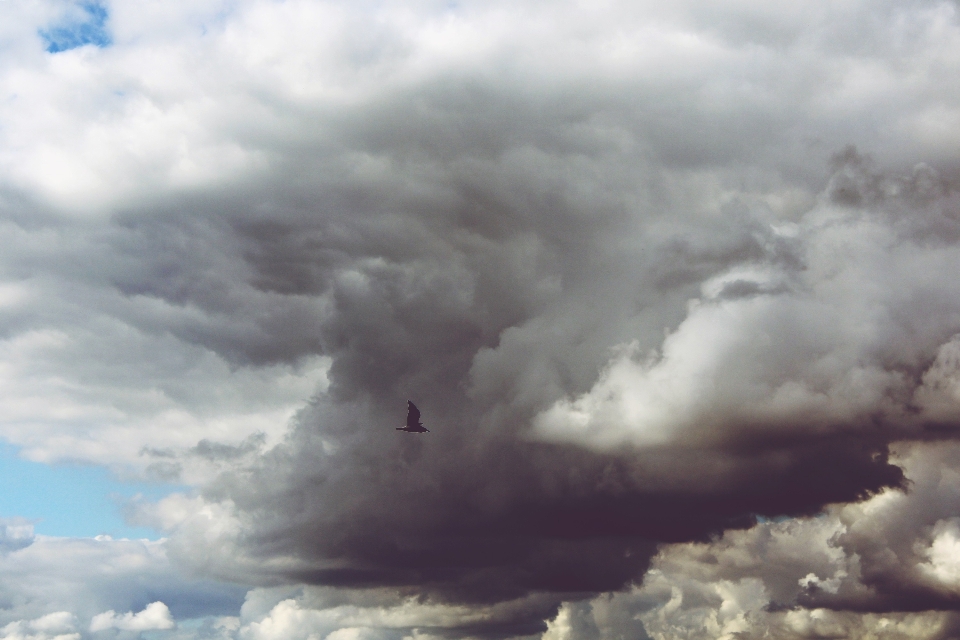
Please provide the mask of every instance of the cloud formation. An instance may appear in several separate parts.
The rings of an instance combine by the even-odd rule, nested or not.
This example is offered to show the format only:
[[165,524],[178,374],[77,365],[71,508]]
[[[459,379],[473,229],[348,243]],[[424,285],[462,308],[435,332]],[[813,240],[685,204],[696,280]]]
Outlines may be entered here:
[[817,206],[796,221],[754,231],[758,251],[701,282],[701,296],[691,300],[686,318],[655,352],[645,354],[633,347],[611,361],[593,389],[573,400],[564,399],[536,418],[537,434],[548,440],[571,441],[608,451],[631,442],[639,447],[736,439],[758,441],[768,436],[809,440],[838,432],[891,439],[919,439],[939,425],[948,430],[956,423],[956,383],[958,291],[941,276],[958,268],[956,197],[942,197],[948,187],[928,166],[918,165],[910,175],[890,177],[870,172],[852,148],[836,159],[840,165]]
[[139,613],[129,612],[119,615],[115,611],[111,610],[95,615],[92,619],[90,625],[90,631],[95,632],[110,629],[116,629],[124,631],[143,631],[169,629],[173,627],[174,623],[169,608],[162,602],[158,601],[149,604]]
[[81,635],[75,631],[76,625],[76,617],[68,611],[61,611],[48,614],[33,620],[12,622],[4,626],[0,631],[4,640],[80,640]]
[[[224,584],[200,577],[185,575],[169,562],[164,541],[114,540],[104,536],[94,539],[77,539],[34,536],[30,525],[19,525],[27,527],[26,542],[0,556],[0,625],[7,634],[36,634],[50,630],[38,627],[36,621],[59,612],[73,621],[68,632],[83,635],[95,617],[103,623],[113,622],[118,630],[131,621],[126,618],[139,616],[133,623],[175,618],[184,620],[235,613],[243,601],[245,589],[236,585]],[[111,611],[138,611],[134,614],[104,614]],[[163,600],[162,610],[151,604],[159,598]]]
[[[60,610],[78,616],[66,633],[133,631],[184,617],[210,616],[200,633],[218,637],[399,637],[420,632],[445,637],[609,637],[618,627],[632,637],[722,637],[728,634],[940,633],[954,623],[960,532],[950,452],[960,417],[960,293],[954,277],[960,264],[957,140],[958,5],[946,1],[810,3],[801,8],[750,3],[415,3],[249,2],[89,5],[14,3],[15,26],[4,25],[0,89],[0,285],[1,435],[37,461],[93,461],[128,475],[193,484],[197,491],[128,506],[131,519],[166,531],[170,540],[133,552],[117,541],[107,555],[168,554],[188,572],[254,587],[239,618],[214,602],[184,613],[185,593],[95,603],[76,592],[10,616],[11,635]],[[32,540],[13,523],[0,538],[7,563],[93,542]],[[50,26],[85,13],[111,38],[52,47]],[[430,434],[396,433],[409,399],[417,403]],[[767,559],[764,565],[726,566],[742,554]]]

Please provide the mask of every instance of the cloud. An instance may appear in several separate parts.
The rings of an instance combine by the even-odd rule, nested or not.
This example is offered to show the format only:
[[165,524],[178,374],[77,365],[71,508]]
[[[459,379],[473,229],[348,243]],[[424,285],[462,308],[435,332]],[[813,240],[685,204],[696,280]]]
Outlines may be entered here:
[[[161,598],[169,615],[181,619],[199,618],[235,613],[243,601],[244,588],[185,575],[169,562],[164,541],[114,540],[104,536],[94,539],[77,539],[36,536],[30,545],[7,552],[0,559],[0,602],[5,603],[0,618],[0,626],[11,625],[21,633],[27,633],[27,622],[57,612],[67,611],[79,621],[78,629],[88,627],[87,621],[107,610],[142,612],[147,605]],[[124,622],[123,614],[117,614],[114,621]],[[149,610],[156,616],[158,608]]]
[[[939,196],[944,186],[928,167],[919,165],[911,175],[890,177],[866,172],[854,153],[833,177],[819,204],[793,224],[754,231],[764,250],[722,270],[702,282],[700,297],[691,299],[686,318],[664,341],[660,349],[644,354],[636,345],[622,349],[589,392],[573,399],[563,399],[536,418],[537,436],[610,451],[629,443],[642,447],[743,438],[760,441],[771,429],[779,439],[791,434],[803,440],[818,433],[888,430],[902,437],[919,437],[936,422],[955,423],[955,398],[949,395],[955,372],[957,292],[939,276],[960,266],[956,245],[944,239],[955,232],[955,211]],[[919,307],[932,311],[919,316],[910,312]],[[863,206],[837,206],[848,202]]]
[[246,640],[270,640],[284,638],[358,638],[453,637],[470,637],[478,633],[488,636],[505,638],[532,635],[540,630],[540,624],[530,624],[531,610],[545,615],[556,607],[549,597],[537,596],[508,603],[482,606],[473,606],[425,602],[414,594],[406,595],[389,589],[361,590],[302,587],[289,594],[290,589],[259,589],[250,592],[241,613],[237,637]]
[[[332,41],[313,53],[327,61],[318,81],[302,75],[299,55],[265,34],[292,16],[352,25],[353,14],[294,4],[277,13],[251,7],[223,32],[232,53],[255,40],[280,62],[268,69],[263,57],[233,59],[280,94],[310,154],[281,141],[262,148],[280,158],[235,194],[174,199],[123,212],[107,245],[134,266],[110,269],[112,285],[144,315],[131,317],[241,367],[260,370],[322,353],[330,359],[329,388],[301,411],[284,443],[230,466],[197,497],[175,496],[141,514],[171,531],[170,551],[192,566],[237,580],[419,588],[438,602],[498,602],[544,591],[563,595],[611,590],[640,579],[658,542],[696,540],[753,523],[753,515],[802,515],[904,485],[902,472],[886,458],[890,440],[928,437],[951,424],[934,399],[937,376],[947,376],[957,294],[938,274],[956,269],[950,164],[878,170],[856,151],[842,152],[825,176],[826,156],[857,137],[855,125],[826,102],[800,98],[803,88],[780,86],[750,66],[751,79],[783,105],[798,98],[815,114],[802,125],[830,139],[815,161],[794,153],[800,140],[784,138],[776,110],[748,91],[711,83],[710,76],[744,68],[738,41],[727,32],[683,39],[699,24],[671,14],[651,35],[660,45],[610,58],[604,16],[583,26],[584,51],[546,58],[538,52],[574,30],[571,9],[533,16],[543,22],[495,82],[478,76],[515,32],[493,9],[430,27],[477,39],[476,52],[452,69],[436,60],[434,32],[410,30],[387,8],[382,43]],[[391,427],[408,398],[417,400],[433,438],[398,440]],[[839,93],[871,105],[877,90],[856,84],[873,71],[853,61],[834,72]],[[303,100],[323,104],[333,139],[309,124],[290,105]],[[909,42],[920,57],[933,49],[935,16],[912,16],[927,34]],[[766,69],[787,70],[775,46],[760,51]],[[628,24],[638,43],[650,27],[638,16]],[[903,156],[880,143],[886,166],[903,164]],[[590,60],[556,76],[560,58]],[[890,24],[882,21],[866,38],[875,45]],[[536,77],[535,98],[521,88]],[[807,47],[785,36],[782,47]],[[883,117],[901,118],[901,103]],[[238,140],[254,134],[237,124]],[[686,124],[671,128],[668,112]]]
[[[37,461],[91,461],[134,475],[191,483],[198,490],[131,506],[131,518],[170,532],[162,546],[26,539],[8,528],[4,563],[22,568],[24,592],[51,586],[43,607],[10,613],[10,624],[69,609],[83,621],[105,611],[138,611],[161,599],[175,617],[225,616],[232,597],[203,582],[174,588],[166,555],[190,572],[255,586],[309,585],[253,616],[196,633],[360,636],[534,634],[591,636],[621,625],[632,637],[734,633],[852,634],[851,629],[947,629],[953,618],[921,609],[954,607],[957,525],[950,480],[938,489],[912,456],[933,461],[946,478],[955,461],[918,443],[953,439],[957,425],[959,301],[957,206],[957,6],[947,2],[705,6],[701,3],[358,3],[244,1],[72,8],[112,45],[43,49],[64,4],[16,5],[17,24],[0,26],[5,55],[0,67],[0,305],[1,435]],[[55,582],[42,556],[137,559],[163,588],[125,599],[104,579],[90,596],[70,576]],[[775,548],[767,566],[712,572],[695,554],[763,550],[764,540]],[[395,431],[410,398],[432,432],[416,438]],[[377,594],[370,606],[350,604],[364,593]]]
[[0,636],[5,640],[80,640],[81,634],[76,631],[76,616],[66,611],[62,611],[48,614],[36,619],[11,622],[0,629]]
[[729,531],[712,542],[663,545],[642,582],[623,592],[565,604],[547,632],[558,637],[577,637],[567,628],[601,628],[605,634],[637,634],[638,625],[652,638],[784,637],[917,638],[948,638],[958,627],[954,552],[956,528],[955,517],[944,517],[956,512],[956,486],[951,480],[957,444],[900,445],[895,461],[903,466],[910,480],[910,492],[887,491],[859,504],[833,506],[817,517],[761,523],[748,530]]
[[117,629],[127,631],[142,631],[168,629],[172,628],[175,624],[171,616],[169,608],[162,602],[158,601],[148,605],[141,611],[137,613],[129,612],[119,615],[112,610],[95,615],[92,619],[90,625],[90,631],[95,632],[110,629]]
[[[20,247],[48,266],[48,276],[8,285],[5,309],[8,333],[0,348],[5,362],[0,373],[11,392],[2,399],[6,438],[24,446],[26,455],[35,460],[79,459],[142,469],[157,461],[140,455],[142,449],[189,448],[205,437],[237,442],[260,431],[278,440],[295,411],[323,384],[329,363],[321,356],[305,356],[294,362],[277,361],[258,367],[241,364],[190,341],[189,335],[204,334],[205,312],[166,305],[145,296],[125,296],[109,283],[75,281],[70,287],[59,281],[70,267],[46,262],[47,252],[87,252],[84,239],[63,237],[47,239],[32,248]],[[258,328],[238,326],[232,341],[253,348]],[[30,235],[14,225],[6,227],[6,240],[14,244]],[[170,333],[187,333],[185,341]],[[125,272],[121,259],[116,273]]]
[[7,553],[24,548],[32,544],[35,538],[32,524],[22,519],[15,518],[13,519],[4,519],[0,520],[0,527],[0,553]]
[[[536,358],[515,359],[510,351],[465,339],[471,313],[453,308],[453,323],[422,315],[451,285],[416,258],[391,266],[376,264],[333,285],[338,310],[322,328],[332,361],[330,390],[303,411],[286,442],[224,473],[197,498],[175,497],[145,509],[141,517],[171,532],[171,550],[180,559],[227,578],[266,583],[278,579],[344,586],[412,586],[442,601],[499,601],[541,591],[565,594],[613,590],[640,578],[657,543],[704,539],[725,529],[750,527],[755,513],[770,516],[815,514],[829,503],[854,501],[907,484],[900,468],[887,459],[887,443],[904,438],[939,438],[951,423],[937,406],[950,373],[954,329],[949,309],[905,322],[907,304],[951,305],[952,297],[934,274],[950,269],[956,253],[950,244],[927,251],[933,230],[952,226],[943,198],[905,191],[857,208],[836,204],[829,185],[817,206],[785,232],[754,220],[728,231],[748,248],[735,251],[699,288],[701,297],[664,342],[662,360],[638,361],[637,346],[618,356],[591,394],[616,404],[628,393],[660,393],[655,377],[677,387],[700,384],[662,413],[679,426],[660,441],[637,438],[628,430],[645,428],[642,417],[617,415],[610,423],[627,434],[609,440],[601,427],[584,429],[582,438],[550,438],[528,428],[550,406],[544,394],[530,401],[521,394]],[[406,397],[416,397],[436,438],[398,439],[389,431]],[[928,171],[922,167],[909,175],[876,178],[880,191],[913,184]],[[495,396],[482,390],[493,370],[501,381],[516,375],[518,388]],[[766,278],[747,294],[724,295],[726,281],[741,282],[750,274]],[[836,169],[869,182],[857,155]],[[575,353],[550,343],[535,347],[571,360]],[[870,279],[901,279],[903,287],[879,288]],[[656,397],[631,402],[645,412],[657,407]],[[480,304],[476,296],[452,299],[462,306]],[[912,216],[895,227],[890,220],[906,211]]]

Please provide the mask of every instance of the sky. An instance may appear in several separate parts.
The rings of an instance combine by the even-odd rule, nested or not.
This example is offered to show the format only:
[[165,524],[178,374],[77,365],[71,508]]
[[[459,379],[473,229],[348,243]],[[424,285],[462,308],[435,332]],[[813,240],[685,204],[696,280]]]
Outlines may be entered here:
[[[149,0],[1,0],[0,30],[0,640],[722,640],[835,638],[944,640],[960,637],[960,278],[960,4],[952,0],[729,1]],[[402,433],[408,399],[418,404],[427,434]]]

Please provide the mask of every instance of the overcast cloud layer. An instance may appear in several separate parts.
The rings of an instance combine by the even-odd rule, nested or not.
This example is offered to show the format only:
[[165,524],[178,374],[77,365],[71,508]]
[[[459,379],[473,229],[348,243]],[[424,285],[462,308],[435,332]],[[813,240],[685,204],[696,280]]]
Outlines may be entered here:
[[[960,9],[955,2],[559,2],[32,2],[7,0],[0,36],[0,435],[33,461],[105,464],[122,477],[183,483],[193,490],[124,507],[131,524],[154,526],[168,537],[154,542],[35,538],[28,522],[7,519],[0,539],[0,572],[24,577],[2,582],[0,638],[152,637],[262,639],[541,638],[546,639],[794,637],[949,638],[960,634],[960,130]],[[408,399],[418,403],[428,434],[399,433]],[[71,575],[100,576],[79,589]]]

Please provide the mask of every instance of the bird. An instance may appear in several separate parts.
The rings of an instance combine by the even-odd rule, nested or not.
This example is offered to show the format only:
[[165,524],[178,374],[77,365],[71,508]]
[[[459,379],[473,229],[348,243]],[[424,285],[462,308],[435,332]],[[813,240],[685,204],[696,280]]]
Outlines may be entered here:
[[429,432],[429,429],[424,428],[423,424],[419,422],[420,418],[420,412],[414,403],[408,400],[408,410],[405,427],[396,428],[396,430],[418,433]]

